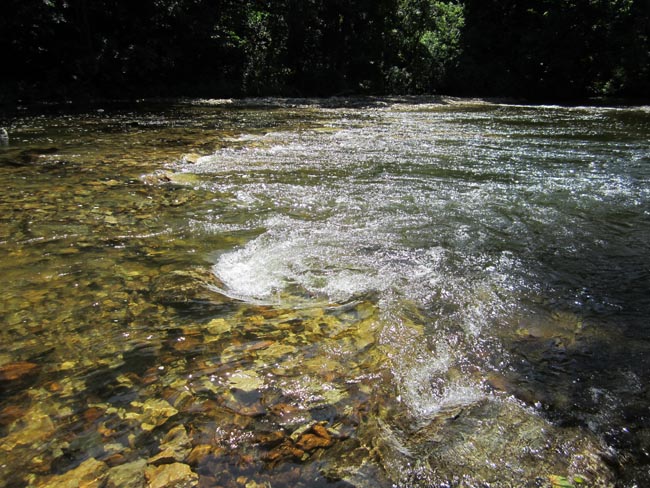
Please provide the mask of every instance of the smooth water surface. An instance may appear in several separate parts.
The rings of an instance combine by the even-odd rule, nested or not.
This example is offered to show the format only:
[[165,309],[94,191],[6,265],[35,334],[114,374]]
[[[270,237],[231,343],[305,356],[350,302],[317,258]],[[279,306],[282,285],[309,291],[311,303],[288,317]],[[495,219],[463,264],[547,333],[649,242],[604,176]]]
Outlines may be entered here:
[[96,108],[80,113],[23,113],[0,120],[9,130],[9,144],[0,148],[1,345],[0,357],[0,486],[58,486],[72,479],[94,480],[97,486],[159,486],[168,478],[186,486],[465,486],[469,487],[642,486],[650,482],[650,400],[647,387],[650,365],[650,108],[523,106],[459,100],[384,100],[309,100],[195,101]]

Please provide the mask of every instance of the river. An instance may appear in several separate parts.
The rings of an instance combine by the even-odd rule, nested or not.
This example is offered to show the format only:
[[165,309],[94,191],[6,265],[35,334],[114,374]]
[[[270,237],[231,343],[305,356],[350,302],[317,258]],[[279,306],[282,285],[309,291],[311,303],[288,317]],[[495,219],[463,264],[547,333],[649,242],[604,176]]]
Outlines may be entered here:
[[643,106],[532,106],[471,99],[191,100],[104,104],[76,110],[69,106],[26,108],[0,116],[10,139],[0,149],[0,487],[62,486],[79,479],[88,486],[341,487],[642,487],[650,481],[650,108]]

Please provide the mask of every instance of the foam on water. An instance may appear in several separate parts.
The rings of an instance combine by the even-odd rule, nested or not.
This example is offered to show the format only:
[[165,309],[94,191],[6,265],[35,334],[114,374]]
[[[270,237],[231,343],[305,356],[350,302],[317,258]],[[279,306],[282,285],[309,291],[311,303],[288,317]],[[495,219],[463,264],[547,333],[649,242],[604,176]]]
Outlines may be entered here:
[[408,348],[414,351],[409,361],[396,365],[395,371],[398,378],[399,394],[399,400],[407,406],[408,410],[419,423],[430,421],[436,415],[442,411],[448,410],[473,404],[485,398],[486,394],[478,383],[469,378],[458,378],[451,380],[447,377],[448,371],[459,364],[462,360],[462,352],[443,340],[439,343],[433,352],[417,346]]
[[332,301],[345,301],[358,294],[385,289],[395,278],[384,275],[380,277],[376,256],[359,254],[349,236],[342,235],[328,224],[308,224],[291,219],[275,217],[265,222],[266,232],[238,250],[220,256],[214,266],[214,272],[230,292],[241,297],[249,297],[254,300],[263,300],[275,298],[288,288],[300,289],[308,296],[320,296]]
[[[517,273],[522,263],[507,249],[490,250],[486,242],[490,228],[503,226],[502,209],[492,209],[510,198],[499,176],[485,178],[479,174],[486,169],[461,168],[448,151],[458,151],[456,130],[444,127],[445,116],[437,114],[422,118],[392,112],[371,117],[376,125],[357,127],[345,120],[332,123],[345,125],[335,132],[269,133],[257,138],[255,147],[247,150],[224,150],[182,169],[202,175],[215,192],[232,194],[231,205],[248,209],[261,233],[240,247],[219,254],[212,269],[224,286],[223,293],[240,300],[297,307],[317,303],[342,303],[372,292],[380,304],[385,341],[397,349],[391,368],[402,404],[417,422],[425,422],[441,412],[475,403],[486,397],[480,377],[449,378],[447,374],[468,360],[467,349],[478,348],[481,335],[512,309],[522,282]],[[437,344],[429,347],[425,335],[410,336],[397,309],[403,300],[427,311],[424,319]],[[431,140],[422,140],[422,123],[437,133]],[[449,334],[461,337],[461,341],[448,341]],[[481,178],[466,180],[476,173]]]

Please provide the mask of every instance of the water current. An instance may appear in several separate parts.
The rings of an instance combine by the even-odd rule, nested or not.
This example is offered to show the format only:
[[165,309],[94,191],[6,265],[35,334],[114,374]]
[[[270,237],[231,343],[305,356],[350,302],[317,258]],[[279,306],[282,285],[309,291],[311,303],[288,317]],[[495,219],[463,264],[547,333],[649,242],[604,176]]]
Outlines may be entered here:
[[489,487],[646,486],[650,481],[650,113],[649,107],[577,107],[516,105],[473,100],[337,99],[307,100],[178,101],[94,107],[79,112],[58,105],[0,115],[10,140],[0,148],[0,316],[0,486],[92,486],[224,486]]

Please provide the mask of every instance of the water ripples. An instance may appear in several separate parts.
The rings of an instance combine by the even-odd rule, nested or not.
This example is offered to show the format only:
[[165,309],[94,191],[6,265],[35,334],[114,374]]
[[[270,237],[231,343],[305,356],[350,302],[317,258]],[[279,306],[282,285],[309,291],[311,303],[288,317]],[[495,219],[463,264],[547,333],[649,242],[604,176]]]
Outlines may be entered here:
[[[77,128],[56,151],[4,148],[2,177],[9,192],[3,207],[20,218],[5,218],[0,244],[9,250],[3,306],[7,314],[1,370],[4,380],[22,373],[5,400],[13,402],[1,416],[5,447],[21,442],[20,450],[8,451],[9,464],[41,448],[46,465],[30,464],[33,479],[54,479],[91,455],[112,470],[122,462],[161,463],[156,452],[177,434],[192,443],[194,454],[177,453],[208,485],[216,471],[235,484],[243,478],[301,487],[323,477],[358,486],[512,486],[523,480],[536,487],[554,476],[582,476],[599,486],[610,486],[613,474],[599,456],[608,454],[616,464],[634,458],[631,479],[643,468],[647,427],[642,385],[647,382],[650,241],[648,139],[650,123],[646,109],[535,107],[452,100],[429,105],[377,100],[361,109],[342,102],[185,104],[185,112],[76,116],[17,122],[15,129],[37,146]],[[46,438],[24,425],[22,417],[45,427]],[[23,475],[10,468],[9,477],[18,483]],[[33,213],[15,213],[14,201]],[[48,400],[38,409],[29,399]],[[87,441],[88,453],[74,449]]]

